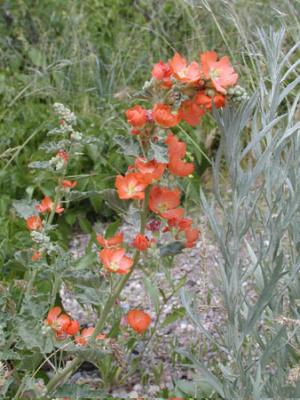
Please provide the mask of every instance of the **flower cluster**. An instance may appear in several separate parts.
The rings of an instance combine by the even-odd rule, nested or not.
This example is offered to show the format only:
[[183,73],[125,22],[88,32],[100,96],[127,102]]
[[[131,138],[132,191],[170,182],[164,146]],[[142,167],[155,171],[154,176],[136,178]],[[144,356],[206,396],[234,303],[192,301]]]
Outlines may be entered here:
[[[160,235],[166,233],[171,234],[173,240],[182,242],[183,247],[190,248],[194,246],[199,236],[199,229],[192,227],[192,219],[186,217],[184,208],[180,206],[181,198],[181,190],[173,184],[177,179],[187,177],[194,173],[194,164],[186,160],[187,149],[186,144],[175,135],[170,129],[176,127],[182,120],[195,127],[203,115],[214,107],[223,107],[226,103],[228,90],[231,89],[230,96],[234,96],[234,90],[238,77],[227,57],[218,58],[216,52],[210,51],[200,55],[200,60],[189,63],[180,54],[176,53],[173,58],[166,63],[161,61],[153,66],[151,81],[146,83],[144,88],[151,104],[150,110],[138,104],[130,108],[126,112],[127,121],[131,128],[131,133],[138,141],[139,152],[125,174],[116,176],[115,187],[119,198],[124,201],[132,200],[145,216],[152,213],[152,220],[140,225],[141,229],[129,246],[133,247],[136,251],[134,256],[127,255],[128,247],[124,242],[123,234],[119,232],[108,238],[97,234],[97,240],[102,249],[98,254],[104,268],[108,272],[121,275],[126,275],[130,274],[139,257],[139,253],[160,246]],[[137,333],[144,333],[147,329],[151,322],[150,316],[142,310],[131,310],[126,317],[127,322]],[[157,156],[153,150],[154,144],[160,148],[164,156]],[[145,229],[149,231],[150,237],[145,234]],[[240,90],[236,92],[241,97]]]
[[[50,309],[44,322],[45,327],[50,329],[54,332],[56,340],[63,340],[74,337],[74,342],[79,346],[86,346],[89,340],[94,333],[96,327],[83,328],[80,333],[80,325],[78,321],[71,319],[69,315],[63,313],[61,307],[57,306]],[[148,328],[151,323],[151,317],[145,312],[138,309],[130,310],[126,316],[126,322],[133,330],[139,334],[143,334]],[[105,333],[96,334],[95,340],[105,340],[107,337]]]
[[65,178],[70,159],[74,152],[74,135],[79,138],[72,125],[76,123],[76,115],[60,103],[55,103],[54,108],[59,118],[60,128],[49,131],[49,135],[58,134],[66,139],[58,142],[59,148],[56,152],[55,156],[50,159],[47,165],[49,169],[55,172],[57,181],[57,186],[55,190],[56,193],[55,200],[49,196],[45,196],[35,208],[34,213],[26,218],[26,224],[31,233],[32,240],[35,242],[37,249],[35,249],[32,256],[32,260],[36,261],[40,259],[43,253],[48,254],[55,250],[55,246],[51,242],[48,232],[51,228],[52,220],[55,214],[63,214],[64,208],[61,204],[61,200],[68,197],[70,190],[77,186],[77,181],[72,181]]
[[[128,168],[127,174],[116,176],[115,186],[120,200],[128,200],[145,201],[147,190],[149,194],[147,209],[156,215],[156,224],[160,224],[156,231],[170,232],[175,240],[181,240],[187,248],[193,247],[198,239],[199,233],[197,229],[192,227],[192,220],[185,217],[185,210],[180,206],[181,194],[179,188],[173,186],[174,179],[167,179],[167,175],[180,178],[192,175],[195,169],[193,163],[186,161],[186,144],[177,137],[170,129],[175,127],[183,120],[193,126],[197,125],[203,115],[214,107],[218,108],[224,106],[227,100],[227,93],[230,88],[232,98],[238,77],[227,57],[218,58],[217,54],[211,50],[200,55],[199,62],[194,61],[190,63],[178,53],[166,63],[161,61],[153,66],[152,73],[152,80],[145,86],[150,99],[155,99],[150,110],[138,105],[127,110],[126,115],[132,134],[139,137],[140,149],[140,154]],[[133,264],[133,259],[125,255],[125,249],[122,244],[123,240],[119,235],[119,240],[112,238],[110,243],[97,239],[104,248],[99,254],[101,261],[107,270],[120,274],[125,274],[129,272]],[[145,251],[156,243],[141,232],[134,240],[133,245],[138,251]],[[156,159],[151,150],[153,142],[166,148],[167,160]],[[167,184],[160,185],[159,180],[164,180]]]
[[51,328],[55,333],[56,338],[62,340],[75,335],[79,332],[80,326],[77,320],[72,320],[66,313],[62,313],[62,309],[58,306],[51,308],[44,323],[47,326]]
[[[190,63],[178,53],[166,63],[161,61],[153,66],[152,73],[152,80],[146,85],[145,89],[152,94],[155,94],[155,98],[161,98],[161,101],[155,102],[150,111],[139,105],[129,109],[126,113],[128,123],[132,126],[132,134],[147,137],[153,130],[153,126],[166,129],[175,127],[183,120],[192,126],[198,125],[203,115],[214,107],[219,108],[225,105],[229,91],[231,98],[235,93],[232,89],[237,83],[238,76],[231,65],[227,56],[219,58],[216,52],[212,51],[208,51],[200,55],[199,62],[194,61]],[[243,93],[242,88],[236,94],[239,98]]]
[[[76,320],[72,320],[67,314],[63,313],[61,307],[55,306],[49,310],[46,320],[44,321],[45,327],[49,327],[55,334],[56,340],[64,340],[68,338],[73,337],[76,344],[80,346],[83,346],[87,344],[89,339],[95,331],[95,327],[83,328],[80,333],[80,323]],[[106,334],[100,334],[96,336],[96,340],[102,340],[106,338]]]

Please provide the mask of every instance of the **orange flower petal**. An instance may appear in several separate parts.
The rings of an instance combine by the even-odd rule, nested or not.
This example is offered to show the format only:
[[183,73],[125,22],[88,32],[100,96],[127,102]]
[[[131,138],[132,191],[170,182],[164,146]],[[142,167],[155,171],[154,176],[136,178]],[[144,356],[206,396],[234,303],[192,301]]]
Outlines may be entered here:
[[47,317],[47,321],[49,325],[53,324],[54,320],[55,322],[57,318],[61,313],[62,311],[61,307],[57,306],[52,308],[51,308],[48,313]]
[[124,234],[120,232],[110,238],[106,239],[101,235],[97,235],[96,238],[99,244],[103,247],[108,248],[115,247],[119,247],[120,244],[122,244],[124,235],[122,235]]
[[29,230],[38,230],[42,228],[42,221],[40,217],[38,216],[34,215],[29,217],[26,219],[26,224]]
[[126,111],[127,120],[130,125],[136,128],[143,128],[145,125],[147,121],[147,110],[143,109],[140,105],[136,105]]
[[151,319],[150,315],[145,312],[144,311],[135,309],[136,310],[130,310],[127,315],[127,321],[133,330],[140,334],[144,333],[148,328],[151,323]]
[[116,178],[115,185],[120,199],[143,199],[145,194],[144,195],[144,190],[147,186],[147,183],[143,182],[143,175],[136,173],[130,173],[125,176],[118,175]]
[[165,104],[159,103],[161,104],[155,104],[152,111],[153,118],[157,125],[158,125],[163,128],[170,128],[176,126],[180,121],[180,117],[178,113],[173,114],[171,107]]
[[181,194],[178,188],[172,190],[165,187],[153,186],[150,191],[149,202],[148,206],[150,210],[162,216],[165,212],[169,210],[174,209],[180,204],[180,196]]

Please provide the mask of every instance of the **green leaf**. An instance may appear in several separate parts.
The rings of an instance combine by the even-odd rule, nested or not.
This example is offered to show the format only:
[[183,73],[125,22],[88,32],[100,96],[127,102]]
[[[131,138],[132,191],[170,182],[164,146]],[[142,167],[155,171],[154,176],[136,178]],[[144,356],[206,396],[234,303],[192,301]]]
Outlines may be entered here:
[[217,376],[210,372],[204,364],[196,359],[189,353],[182,351],[178,351],[181,355],[186,357],[193,363],[193,367],[198,371],[199,371],[203,380],[204,383],[208,385],[213,389],[223,398],[225,397],[224,394],[223,385],[222,383]]
[[113,139],[121,148],[119,152],[126,155],[131,156],[135,156],[135,157],[139,156],[140,152],[139,146],[138,143],[133,141],[132,137],[128,137],[119,135],[118,136],[114,136]]
[[111,208],[115,209],[117,212],[122,213],[126,213],[126,212],[128,208],[128,203],[125,201],[120,199],[115,189],[106,189],[101,192],[101,197],[109,204]]
[[20,322],[17,327],[17,334],[22,340],[27,349],[36,351],[38,348],[41,353],[49,353],[53,351],[53,345],[52,341],[50,337],[46,335],[41,335],[41,325],[37,324],[35,320],[27,321],[25,323],[24,319],[23,322]]
[[164,246],[160,247],[160,253],[161,257],[170,256],[174,256],[181,253],[182,249],[184,249],[184,245],[183,242],[179,241],[175,241],[173,242],[168,244]]
[[148,153],[149,160],[150,159],[154,159],[159,162],[163,163],[167,163],[168,161],[168,151],[166,146],[161,144],[156,144],[152,142],[150,142],[150,147],[151,147]]
[[182,392],[187,395],[199,398],[203,398],[207,399],[208,397],[212,395],[213,391],[210,385],[208,385],[205,381],[198,379],[195,377],[192,381],[184,380],[184,379],[177,381],[176,385],[176,389],[180,390]]
[[76,269],[80,269],[87,268],[92,265],[97,261],[97,256],[96,252],[90,252],[79,259],[76,264]]
[[84,359],[89,359],[89,357],[92,357],[93,361],[98,360],[102,358],[105,354],[104,352],[97,347],[95,343],[94,344],[90,344],[86,346],[82,347],[77,345],[73,343],[69,343],[65,348],[64,350],[67,352],[73,353],[78,355],[79,356]]
[[25,219],[33,215],[38,215],[38,213],[35,209],[35,206],[39,203],[35,200],[30,201],[26,200],[15,200],[12,204],[17,213],[20,217]]
[[272,298],[276,293],[276,289],[279,281],[283,276],[287,274],[287,271],[283,271],[284,267],[283,258],[283,253],[277,254],[276,266],[269,280],[264,282],[264,287],[257,300],[251,308],[247,319],[245,324],[244,333],[245,335],[249,334],[254,327],[257,322],[261,317],[263,311],[268,305]]
[[73,212],[68,210],[68,214],[67,212],[64,216],[67,223],[67,224],[71,226],[76,222],[77,216],[76,212]]
[[86,150],[88,154],[88,155],[92,160],[95,164],[99,159],[99,148],[97,144],[91,143],[86,145]]
[[156,313],[160,312],[159,311],[160,305],[160,293],[157,287],[155,287],[152,283],[149,278],[145,277],[144,279],[144,283],[145,289],[150,298],[153,305],[155,309]]
[[94,190],[86,191],[82,192],[82,191],[73,190],[69,193],[69,197],[70,201],[78,200],[82,200],[86,198],[89,198],[93,196],[101,196],[103,192],[101,189],[100,191]]
[[85,384],[81,385],[73,384],[64,384],[57,389],[55,393],[56,398],[57,397],[69,397],[73,400],[97,399],[106,399],[108,400],[113,398],[102,390],[98,389],[94,389],[90,386]]
[[93,230],[93,228],[91,224],[88,220],[84,215],[78,215],[78,219],[80,226],[80,227],[84,233],[91,233]]
[[39,146],[39,149],[44,151],[47,153],[56,152],[63,148],[67,148],[71,143],[71,141],[69,140],[64,139],[56,142],[48,142],[44,143]]
[[167,315],[164,321],[162,322],[161,327],[163,328],[172,323],[185,316],[185,309],[182,307],[175,309],[170,313],[168,314]]
[[28,54],[29,58],[34,65],[38,67],[44,67],[46,64],[46,59],[44,55],[40,50],[35,47],[30,47]]
[[119,228],[121,224],[121,220],[119,219],[109,225],[106,230],[105,233],[105,239],[111,238],[111,237],[115,235]]
[[22,359],[22,357],[21,355],[17,353],[12,350],[8,349],[9,350],[5,350],[1,352],[0,353],[0,359],[4,361],[9,360],[18,360]]
[[48,161],[37,161],[29,163],[29,168],[36,169],[48,169],[50,166],[50,162]]

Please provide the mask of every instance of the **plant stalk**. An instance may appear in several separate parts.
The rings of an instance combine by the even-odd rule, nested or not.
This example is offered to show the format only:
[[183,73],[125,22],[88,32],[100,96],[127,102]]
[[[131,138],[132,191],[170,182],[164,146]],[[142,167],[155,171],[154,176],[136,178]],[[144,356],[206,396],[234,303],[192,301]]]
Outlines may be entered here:
[[[122,277],[119,281],[115,288],[114,293],[108,299],[105,305],[101,315],[95,327],[93,334],[90,338],[89,342],[92,343],[96,337],[101,331],[111,310],[114,306],[116,301],[126,284],[139,260],[140,256],[140,251],[136,251],[134,257],[134,261],[133,266],[130,272]],[[80,366],[83,361],[80,357],[75,357],[69,365],[61,371],[54,375],[54,376],[49,382],[47,386],[47,393],[49,394],[71,373],[76,370]],[[141,220],[140,233],[144,235],[147,220],[148,210],[148,206],[150,191],[150,186],[145,191],[145,196],[141,213]]]

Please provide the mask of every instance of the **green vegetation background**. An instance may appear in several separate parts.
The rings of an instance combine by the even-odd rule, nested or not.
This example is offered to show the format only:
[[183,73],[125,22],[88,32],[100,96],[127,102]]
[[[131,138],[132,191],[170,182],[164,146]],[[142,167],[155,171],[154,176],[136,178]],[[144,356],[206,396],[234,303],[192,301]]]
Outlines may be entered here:
[[[0,247],[0,264],[5,275],[18,265],[11,259],[14,252],[29,244],[29,237],[24,224],[13,212],[11,206],[14,199],[39,198],[53,190],[53,182],[49,182],[43,174],[35,175],[28,167],[28,162],[50,158],[38,147],[47,140],[46,132],[54,123],[52,104],[59,101],[75,111],[79,118],[79,130],[85,134],[97,137],[97,142],[87,145],[81,161],[71,166],[70,174],[77,176],[80,191],[113,187],[114,176],[126,169],[126,160],[120,156],[112,139],[113,135],[126,133],[127,128],[124,118],[124,110],[132,105],[133,97],[150,76],[152,65],[160,59],[167,60],[176,50],[188,57],[197,57],[199,51],[214,49],[221,54],[228,54],[239,73],[241,84],[251,91],[255,89],[256,81],[252,59],[253,45],[257,40],[256,31],[258,27],[285,26],[288,32],[287,40],[295,40],[299,34],[299,1],[282,0],[232,0],[84,0],[3,0],[0,6]],[[68,218],[62,217],[60,221],[60,233],[66,240],[77,226],[88,232],[94,219],[108,220],[113,217],[112,211],[103,205],[101,199],[94,196],[77,203],[68,213]],[[209,116],[197,129],[185,131],[200,174],[209,166],[203,153],[210,156],[211,140],[216,134],[214,125]],[[196,178],[194,190],[200,182]]]

